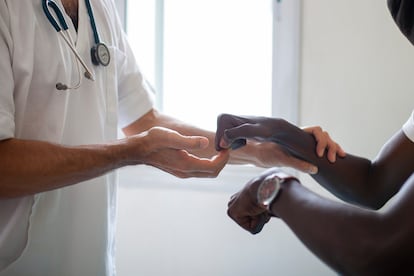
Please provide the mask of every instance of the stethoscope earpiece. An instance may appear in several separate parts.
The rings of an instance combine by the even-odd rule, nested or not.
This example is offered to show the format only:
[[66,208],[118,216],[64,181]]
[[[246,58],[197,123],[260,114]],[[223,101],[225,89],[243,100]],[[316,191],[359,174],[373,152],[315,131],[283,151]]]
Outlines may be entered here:
[[56,83],[56,89],[61,91],[63,90],[67,90],[68,88],[68,86],[59,82],[60,83]]

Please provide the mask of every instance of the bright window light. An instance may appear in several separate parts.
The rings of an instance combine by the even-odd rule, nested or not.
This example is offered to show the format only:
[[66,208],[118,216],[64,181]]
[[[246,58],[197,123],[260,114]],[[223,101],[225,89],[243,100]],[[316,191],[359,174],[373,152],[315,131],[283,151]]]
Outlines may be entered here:
[[[154,87],[162,87],[162,108],[165,113],[204,128],[215,130],[217,115],[221,113],[231,113],[243,115],[271,116],[272,72],[272,7],[271,0],[211,0],[207,1],[195,0],[134,0],[128,2],[127,31],[132,47],[143,72]],[[157,39],[158,32],[162,32],[162,39]],[[158,6],[161,1],[162,9]],[[157,84],[157,79],[162,82]]]

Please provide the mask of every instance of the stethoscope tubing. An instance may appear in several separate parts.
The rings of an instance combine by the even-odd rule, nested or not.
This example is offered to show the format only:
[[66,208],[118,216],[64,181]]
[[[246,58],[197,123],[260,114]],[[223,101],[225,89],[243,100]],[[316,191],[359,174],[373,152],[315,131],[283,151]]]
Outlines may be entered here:
[[[96,80],[94,75],[85,62],[74,47],[74,43],[69,31],[69,28],[65,20],[64,16],[59,7],[53,0],[42,0],[42,7],[45,14],[47,18],[53,27],[60,35],[64,40],[69,47],[71,51],[75,56],[78,63],[78,68],[80,63],[85,71],[84,76],[92,81]],[[102,44],[107,49],[105,45],[101,43],[99,37],[96,26],[95,20],[93,14],[92,8],[89,0],[85,0],[86,6],[94,36],[95,44],[98,45]],[[77,89],[80,85],[80,81],[81,77],[79,75],[79,83],[69,89]],[[58,21],[56,19],[52,14],[49,9],[49,7],[53,9]],[[65,86],[67,90],[68,88],[67,86],[59,83],[59,87]],[[108,64],[104,64],[105,66]]]
[[94,38],[95,44],[97,44],[101,43],[100,40],[96,25],[95,20],[93,14],[92,8],[89,0],[86,0],[85,2],[88,14],[89,14],[91,26],[93,31]]
[[[95,21],[91,4],[89,0],[85,0],[86,9],[89,16],[91,26],[93,33],[95,44],[91,49],[91,55],[93,64],[107,66],[110,60],[109,50],[107,46],[103,43],[100,40]],[[42,0],[42,6],[45,14],[47,18],[57,32],[66,32],[69,28],[65,20],[64,16],[59,7],[54,0]],[[49,7],[51,7],[55,13],[59,22],[57,22],[54,16],[50,13]],[[75,48],[71,45],[72,50]],[[70,36],[69,32],[66,33]],[[79,56],[78,54],[75,55]]]
[[[76,50],[73,45],[72,39],[68,39],[64,34],[63,31],[58,31],[58,32],[65,41],[71,50],[74,55],[75,55],[77,59],[85,70],[85,77],[93,81],[95,81],[95,77],[82,58]],[[70,35],[69,36],[70,38]]]
[[[57,4],[53,1],[49,0],[43,0],[42,2],[42,6],[45,14],[48,19],[57,32],[59,32],[63,30],[67,30],[69,29],[67,24],[61,11]],[[49,10],[49,6],[53,9],[57,16],[60,24],[60,26],[50,12]]]

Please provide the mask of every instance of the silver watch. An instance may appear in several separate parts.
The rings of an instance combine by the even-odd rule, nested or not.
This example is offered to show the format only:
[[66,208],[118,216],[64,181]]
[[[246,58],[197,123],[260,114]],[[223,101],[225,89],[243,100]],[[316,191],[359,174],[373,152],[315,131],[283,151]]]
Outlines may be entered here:
[[281,178],[275,174],[270,174],[272,175],[267,176],[260,184],[257,191],[257,199],[259,204],[260,204],[268,210],[270,211],[269,209],[271,204],[279,193],[281,184],[282,183],[284,179]]

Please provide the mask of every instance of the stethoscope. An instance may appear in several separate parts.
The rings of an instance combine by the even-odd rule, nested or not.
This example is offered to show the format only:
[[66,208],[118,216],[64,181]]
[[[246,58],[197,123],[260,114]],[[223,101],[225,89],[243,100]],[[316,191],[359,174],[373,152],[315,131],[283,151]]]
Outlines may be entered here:
[[[80,87],[82,78],[81,74],[80,65],[85,69],[84,76],[88,79],[94,81],[95,77],[75,48],[73,40],[68,30],[68,26],[60,9],[54,0],[42,0],[43,9],[46,16],[54,28],[61,36],[69,47],[76,58],[77,62],[76,62],[79,75],[78,81],[73,87],[60,82],[56,83],[56,89],[59,90],[76,89]],[[93,64],[96,65],[108,66],[110,62],[110,53],[108,47],[103,43],[100,40],[96,26],[92,8],[89,0],[85,0],[85,2],[91,25],[93,32],[95,44],[91,49],[91,59]],[[52,8],[56,15],[60,25],[57,22],[49,10],[49,7]]]

